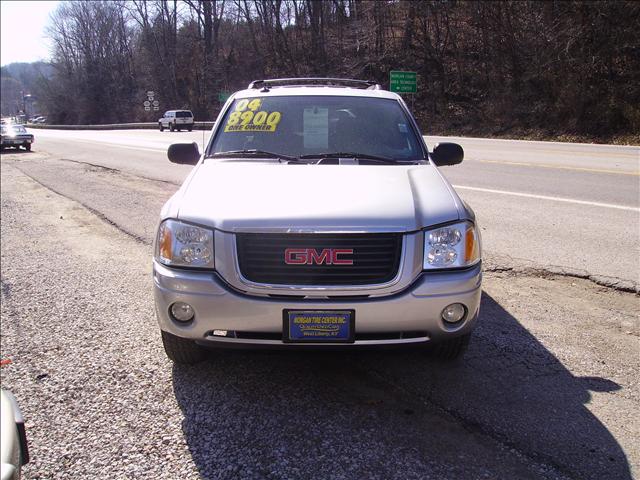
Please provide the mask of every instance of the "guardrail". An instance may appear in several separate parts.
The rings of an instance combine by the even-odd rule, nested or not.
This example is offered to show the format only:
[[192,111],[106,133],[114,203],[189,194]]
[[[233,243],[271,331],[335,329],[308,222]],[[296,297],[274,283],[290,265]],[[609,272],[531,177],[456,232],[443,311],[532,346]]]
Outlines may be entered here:
[[[144,123],[130,123],[114,124],[92,125],[60,125],[38,124],[27,124],[27,128],[44,129],[71,130],[114,130],[137,129],[152,129],[154,130],[159,128],[157,122],[148,122]],[[198,130],[208,130],[212,128],[215,122],[209,121],[202,122],[194,122],[193,129]]]

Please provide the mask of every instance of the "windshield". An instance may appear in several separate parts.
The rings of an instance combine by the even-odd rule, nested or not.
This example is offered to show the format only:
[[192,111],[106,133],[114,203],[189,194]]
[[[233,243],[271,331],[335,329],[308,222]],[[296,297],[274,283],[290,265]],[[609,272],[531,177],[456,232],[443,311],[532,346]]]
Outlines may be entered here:
[[408,118],[400,104],[396,100],[365,97],[331,96],[258,96],[235,100],[222,120],[221,126],[207,152],[208,156],[220,152],[255,150],[296,157],[340,153],[346,158],[350,154],[385,158],[396,160],[418,160],[423,158],[421,147]]
[[22,134],[27,133],[25,127],[21,125],[2,125],[1,129],[1,133],[4,134]]

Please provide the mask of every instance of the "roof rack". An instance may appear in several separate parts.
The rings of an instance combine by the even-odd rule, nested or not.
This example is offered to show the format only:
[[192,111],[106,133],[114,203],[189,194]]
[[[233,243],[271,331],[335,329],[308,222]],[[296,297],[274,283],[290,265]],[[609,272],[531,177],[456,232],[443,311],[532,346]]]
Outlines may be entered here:
[[352,79],[328,78],[318,77],[309,77],[307,78],[286,78],[276,79],[254,80],[249,84],[248,89],[257,89],[262,88],[263,91],[269,91],[269,87],[280,86],[303,86],[307,85],[316,86],[337,86],[361,88],[376,90],[382,89],[380,85],[373,81],[369,81]]

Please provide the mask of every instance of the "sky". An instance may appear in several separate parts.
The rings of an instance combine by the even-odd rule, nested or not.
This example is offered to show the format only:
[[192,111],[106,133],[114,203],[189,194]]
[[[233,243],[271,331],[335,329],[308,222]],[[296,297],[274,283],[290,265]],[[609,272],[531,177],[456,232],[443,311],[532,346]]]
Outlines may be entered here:
[[2,66],[15,62],[32,62],[40,60],[50,60],[50,42],[45,36],[45,29],[48,23],[49,15],[57,6],[59,2],[54,0],[40,1],[0,0],[0,62]]

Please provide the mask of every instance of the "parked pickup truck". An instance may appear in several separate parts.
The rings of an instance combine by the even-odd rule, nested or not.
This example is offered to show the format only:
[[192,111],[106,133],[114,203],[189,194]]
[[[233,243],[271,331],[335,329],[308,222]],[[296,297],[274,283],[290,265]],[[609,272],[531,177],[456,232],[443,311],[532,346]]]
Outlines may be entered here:
[[424,347],[440,358],[453,359],[463,354],[478,317],[481,292],[481,248],[479,231],[473,211],[459,197],[437,167],[461,163],[464,151],[458,144],[442,143],[429,152],[417,125],[402,98],[371,82],[337,79],[282,79],[253,81],[247,89],[233,94],[221,110],[204,153],[200,154],[197,144],[173,144],[167,153],[171,162],[196,165],[182,186],[163,207],[155,241],[153,266],[155,305],[165,351],[173,362],[194,363],[205,358],[206,347],[224,346],[298,348]]

